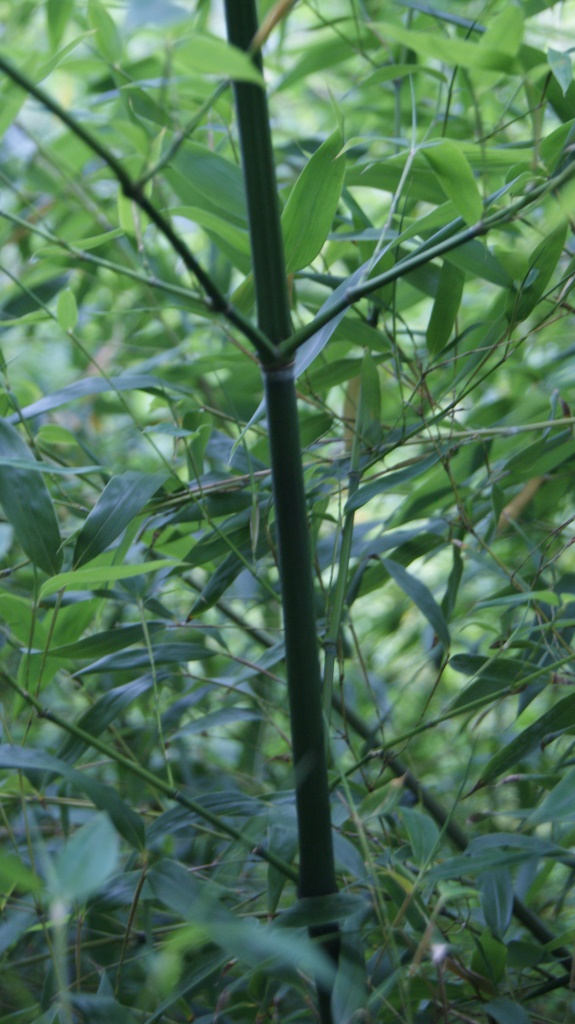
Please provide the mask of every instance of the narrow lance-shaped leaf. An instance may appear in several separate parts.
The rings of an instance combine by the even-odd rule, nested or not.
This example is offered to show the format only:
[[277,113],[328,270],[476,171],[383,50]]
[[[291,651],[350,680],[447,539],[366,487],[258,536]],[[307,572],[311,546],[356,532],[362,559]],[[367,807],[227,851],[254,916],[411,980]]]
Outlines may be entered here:
[[484,785],[492,781],[503,773],[517,766],[518,762],[539,746],[545,737],[557,731],[571,727],[575,722],[575,694],[571,694],[561,700],[552,708],[495,754],[487,764],[477,785]]
[[426,337],[429,355],[434,355],[440,352],[448,341],[452,331],[462,299],[465,274],[459,267],[444,262],[440,273],[438,287],[428,325]]
[[89,514],[77,538],[74,551],[74,564],[77,569],[104,551],[122,532],[142,509],[166,479],[166,474],[148,474],[141,472],[130,471],[111,478],[102,492],[95,506]]
[[560,258],[566,240],[567,224],[562,222],[558,227],[545,236],[535,250],[529,262],[528,270],[519,290],[519,296],[510,292],[507,312],[515,323],[525,320],[533,310],[543,295]]
[[0,769],[27,772],[47,772],[62,776],[73,786],[86,794],[100,810],[106,811],[117,830],[130,844],[139,849],[144,848],[144,828],[142,820],[119,796],[115,789],[98,781],[84,772],[77,771],[58,758],[51,755],[42,750],[8,745],[0,745]]
[[452,200],[458,212],[468,224],[474,224],[481,220],[483,209],[483,205],[476,181],[468,161],[454,142],[449,140],[442,140],[437,144],[432,144],[423,148],[422,151],[447,197]]
[[[3,466],[0,462],[0,502],[21,546],[34,565],[50,575],[58,572],[62,564],[61,541],[59,527],[50,495],[41,474],[33,470]],[[11,458],[36,463],[31,452],[16,430],[6,420],[0,419],[0,458]]]
[[440,608],[427,587],[419,580],[409,573],[398,563],[390,559],[382,559],[382,563],[389,574],[419,609],[428,621],[439,638],[447,649],[450,645],[450,636],[446,621]]
[[342,138],[337,130],[326,140],[312,156],[298,178],[290,194],[281,218],[287,272],[292,273],[308,265],[319,253],[331,228],[340,198],[345,168],[345,156],[339,155],[342,145]]

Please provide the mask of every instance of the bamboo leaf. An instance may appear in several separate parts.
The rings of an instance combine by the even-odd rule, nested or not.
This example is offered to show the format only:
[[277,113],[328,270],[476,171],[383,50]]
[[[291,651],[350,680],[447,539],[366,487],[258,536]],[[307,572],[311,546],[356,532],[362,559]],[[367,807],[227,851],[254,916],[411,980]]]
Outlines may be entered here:
[[514,323],[519,323],[528,317],[542,297],[561,256],[565,244],[567,228],[566,222],[561,224],[544,237],[535,250],[529,262],[528,270],[520,286],[518,294],[509,296],[507,311]]
[[444,262],[441,269],[438,287],[427,329],[426,337],[429,354],[433,356],[441,351],[449,339],[460,307],[465,279],[465,273],[457,267]]
[[89,514],[76,540],[74,551],[74,568],[78,569],[107,549],[143,508],[165,481],[167,474],[152,474],[141,472],[129,471],[124,474],[112,477],[106,485],[93,509]]
[[337,130],[314,153],[299,176],[290,194],[281,218],[287,272],[292,273],[309,265],[320,251],[331,228],[340,198],[345,168],[345,157],[340,155],[343,139]]
[[29,419],[67,404],[79,398],[110,392],[119,392],[137,390],[164,393],[178,392],[180,389],[159,378],[144,374],[127,374],[123,376],[105,379],[101,377],[91,377],[85,378],[41,398],[6,419],[9,423],[19,422],[20,418]]
[[6,895],[14,889],[23,892],[40,892],[43,887],[42,881],[34,871],[13,854],[0,854],[0,885]]
[[572,60],[569,53],[558,51],[549,47],[547,53],[548,62],[552,72],[561,89],[564,97],[573,80],[573,73]]
[[0,769],[21,771],[26,774],[40,772],[62,776],[79,791],[85,793],[100,810],[106,811],[118,832],[132,845],[139,849],[144,848],[144,828],[141,818],[121,799],[113,788],[98,781],[84,772],[77,771],[60,759],[38,749],[6,745],[0,745]]
[[101,813],[96,815],[85,825],[80,828],[69,837],[54,863],[55,878],[51,886],[54,895],[68,903],[84,902],[88,896],[100,889],[115,870],[119,859],[119,847],[118,836],[107,815]]
[[49,41],[52,50],[56,50],[60,43],[69,19],[74,7],[74,0],[47,0],[46,9],[46,15]]
[[400,564],[390,559],[381,559],[382,563],[389,574],[419,609],[428,621],[446,649],[451,645],[449,630],[441,609],[426,586],[403,568]]
[[442,140],[438,143],[428,144],[422,148],[422,152],[432,169],[447,198],[452,200],[457,211],[468,224],[472,225],[480,221],[483,213],[483,204],[474,175],[466,158],[456,144],[449,140]]
[[520,8],[516,5],[508,5],[499,13],[490,19],[486,33],[481,37],[478,46],[487,52],[494,51],[505,53],[512,57],[518,54],[523,39],[524,21]]
[[34,565],[50,575],[58,572],[62,563],[61,540],[59,527],[50,495],[40,473],[22,467],[36,463],[28,447],[14,428],[5,419],[0,419],[0,459],[18,459],[19,468],[0,464],[0,502],[21,546]]
[[524,758],[540,745],[548,735],[570,728],[575,724],[575,693],[564,698],[495,754],[489,761],[484,769],[477,785],[481,786],[489,783],[503,773],[512,769]]
[[57,318],[62,329],[66,331],[73,330],[77,323],[78,319],[78,311],[74,294],[71,290],[67,288],[60,292],[57,303]]
[[77,570],[61,573],[49,580],[40,589],[40,601],[65,588],[72,588],[76,590],[89,589],[98,589],[115,582],[166,569],[173,569],[182,564],[170,559],[158,559],[157,561],[128,565],[103,565],[95,567],[82,568]]
[[526,821],[530,827],[549,822],[571,822],[575,816],[575,768],[571,768],[551,791],[547,794],[539,805],[529,816]]
[[449,38],[440,36],[436,33],[420,32],[396,24],[377,22],[376,27],[381,35],[401,44],[421,56],[440,61],[451,67],[458,66],[462,67],[504,72],[509,75],[518,74],[520,69],[505,50],[453,37]]
[[250,82],[263,86],[263,79],[261,73],[249,56],[238,48],[222,39],[203,33],[194,33],[185,43],[178,48],[174,56],[174,65],[189,74],[190,72],[214,75],[233,80]]
[[111,63],[117,63],[122,57],[122,44],[114,21],[100,0],[88,0],[88,19],[90,27],[94,30],[98,49],[103,56]]
[[481,895],[481,904],[486,923],[495,937],[502,939],[510,924],[513,908],[513,882],[509,868],[501,867],[480,873],[479,884]]
[[482,1008],[495,1022],[495,1024],[530,1024],[530,1017],[524,1008],[519,1004],[506,997],[499,997],[483,1004]]

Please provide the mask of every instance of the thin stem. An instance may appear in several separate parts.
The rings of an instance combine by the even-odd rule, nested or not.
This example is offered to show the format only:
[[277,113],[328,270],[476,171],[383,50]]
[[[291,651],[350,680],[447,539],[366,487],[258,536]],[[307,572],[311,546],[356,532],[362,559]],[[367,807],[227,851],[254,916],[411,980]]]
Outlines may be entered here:
[[[344,608],[348,571],[352,547],[355,512],[352,510],[345,515],[341,540],[337,579],[333,593],[332,606],[330,610],[329,625],[324,640],[325,656],[323,678],[323,713],[329,724],[333,699],[333,679]],[[360,395],[351,452],[348,491],[348,500],[357,492],[360,477],[359,467],[362,397],[360,388]]]
[[260,857],[275,867],[290,880],[297,881],[297,874],[293,869],[274,854],[260,845],[255,848],[253,840],[204,807],[146,768],[122,754],[82,728],[62,718],[56,713],[48,709],[30,693],[18,685],[6,671],[0,669],[0,678],[27,703],[33,707],[40,717],[49,721],[89,746],[94,748],[109,759],[149,784],[153,789],[186,808],[224,834],[238,842],[252,853]]
[[126,171],[121,161],[53,98],[4,57],[0,55],[0,69],[16,84],[48,109],[96,154],[100,157],[113,173],[126,197],[134,201],[156,226],[182,260],[187,269],[196,277],[207,295],[213,311],[222,314],[249,339],[261,358],[274,352],[269,339],[236,309],[232,306],[194,256],[180,235],[146,195],[139,182],[135,182]]
[[[522,211],[534,204],[544,196],[569,180],[575,175],[575,164],[571,163],[562,171],[533,189],[503,210],[497,212],[462,230],[451,233],[456,223],[461,223],[461,219],[448,226],[450,230],[449,236],[432,245],[429,240],[425,242],[413,253],[400,260],[390,269],[353,287],[349,288],[342,298],[318,315],[309,323],[292,334],[280,347],[281,353],[286,357],[293,355],[300,346],[340,313],[344,311],[369,294],[403,277],[411,271],[418,268],[476,238],[484,235],[494,228],[510,222]],[[400,243],[396,241],[394,246]]]

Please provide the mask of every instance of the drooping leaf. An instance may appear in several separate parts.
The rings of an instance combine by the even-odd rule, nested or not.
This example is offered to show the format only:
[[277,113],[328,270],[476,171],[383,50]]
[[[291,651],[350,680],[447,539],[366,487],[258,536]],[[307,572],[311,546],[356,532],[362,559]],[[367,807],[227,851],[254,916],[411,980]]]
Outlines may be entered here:
[[478,785],[484,785],[492,781],[500,775],[516,767],[518,763],[540,745],[546,737],[559,731],[569,728],[575,724],[575,693],[559,701],[549,710],[496,753],[489,761],[482,772]]
[[114,788],[100,782],[85,772],[77,771],[61,760],[39,749],[0,745],[0,769],[27,772],[42,772],[63,777],[81,792],[85,793],[101,811],[106,811],[118,832],[132,845],[139,849],[144,849],[144,829],[142,819],[119,796]]
[[58,297],[57,308],[57,318],[62,329],[66,331],[73,330],[77,323],[78,319],[78,310],[74,293],[68,288],[62,291]]
[[377,22],[377,28],[382,37],[391,39],[422,56],[435,60],[439,60],[451,67],[456,66],[504,72],[511,75],[520,73],[520,68],[511,60],[508,51],[490,45],[486,46],[459,38],[446,38],[434,33],[419,32],[397,24]]
[[564,96],[573,80],[573,71],[572,60],[570,54],[565,52],[559,51],[549,47],[547,53],[548,62],[552,72],[560,87]]
[[500,867],[483,873],[479,877],[479,884],[481,895],[481,904],[486,923],[495,937],[503,939],[511,920],[513,908],[513,881],[509,868]]
[[567,227],[565,223],[561,223],[544,237],[535,250],[529,261],[527,273],[519,288],[518,293],[509,295],[507,312],[514,323],[519,323],[528,317],[542,297],[554,272],[563,250],[565,243]]
[[527,820],[531,827],[546,822],[565,822],[572,821],[575,815],[575,768],[571,768],[548,794],[544,797],[542,801],[529,816]]
[[122,53],[122,46],[118,31],[114,20],[104,5],[100,0],[88,0],[88,19],[91,29],[95,32],[96,42],[99,51],[109,62],[114,63],[120,60]]
[[156,392],[168,392],[179,391],[178,387],[147,374],[127,374],[121,377],[113,377],[106,379],[99,377],[88,377],[78,381],[40,399],[25,407],[18,413],[13,414],[6,419],[10,423],[19,422],[20,418],[29,419],[67,404],[79,398],[107,392],[138,390]]
[[444,262],[441,269],[438,288],[427,329],[426,337],[428,350],[432,356],[440,352],[449,339],[460,307],[465,279],[465,273],[457,267]]
[[93,816],[91,820],[71,835],[67,840],[54,863],[53,895],[67,902],[83,902],[90,895],[98,890],[116,869],[119,855],[119,845],[117,832],[112,826],[107,815],[101,813]]
[[340,198],[345,168],[345,157],[340,154],[343,139],[337,130],[320,146],[308,161],[292,189],[281,218],[282,224],[287,273],[292,273],[306,266],[313,261],[320,251],[330,230]]
[[247,81],[260,85],[264,85],[261,73],[247,54],[220,38],[203,33],[194,33],[178,48],[174,56],[174,64],[186,73],[200,73],[214,75],[239,81]]
[[475,178],[467,160],[456,144],[450,140],[442,140],[437,144],[431,144],[424,147],[422,151],[433,171],[447,198],[452,200],[456,209],[464,220],[471,225],[481,220],[483,209],[483,204]]
[[417,578],[405,570],[403,566],[390,559],[381,559],[385,569],[398,585],[419,609],[428,621],[446,649],[451,645],[449,630],[441,609],[427,587]]
[[47,0],[46,7],[46,14],[48,33],[51,49],[55,50],[59,45],[74,7],[74,0]]
[[483,1004],[483,1008],[497,1024],[530,1024],[530,1018],[523,1006],[507,997],[499,997]]
[[83,568],[73,571],[62,573],[45,582],[40,591],[40,600],[44,599],[64,588],[80,590],[85,589],[97,589],[118,581],[132,578],[153,572],[176,567],[178,563],[170,559],[158,559],[157,561],[128,565],[105,565]]
[[0,855],[0,885],[4,893],[8,893],[15,889],[21,892],[39,892],[43,889],[42,881],[34,871],[15,855],[7,853]]
[[74,551],[74,568],[79,568],[107,549],[129,524],[166,480],[167,474],[153,474],[134,471],[129,471],[125,473],[111,478],[100,495],[96,504],[89,514],[76,540]]
[[20,468],[2,466],[0,461],[0,502],[22,548],[33,563],[49,575],[57,573],[62,565],[61,536],[51,497],[40,473],[22,467],[26,464],[35,462],[29,449],[16,430],[5,420],[0,418],[0,458],[21,460]]

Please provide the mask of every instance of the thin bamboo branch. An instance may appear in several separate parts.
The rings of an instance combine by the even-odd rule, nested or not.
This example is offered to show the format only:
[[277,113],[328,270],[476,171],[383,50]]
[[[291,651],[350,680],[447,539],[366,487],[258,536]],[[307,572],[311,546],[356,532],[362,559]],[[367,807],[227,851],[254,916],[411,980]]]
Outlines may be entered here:
[[[511,222],[520,214],[575,176],[575,160],[561,171],[534,188],[504,209],[483,218],[475,224],[449,235],[433,244],[433,239],[426,241],[414,252],[400,260],[388,270],[348,289],[342,298],[318,315],[309,323],[292,334],[280,347],[282,354],[286,357],[291,355],[319,330],[339,314],[349,308],[361,299],[439,257],[451,252],[466,243],[486,234],[494,228]],[[457,223],[463,223],[461,219],[448,226],[451,232]],[[386,250],[393,249],[395,243]]]
[[252,344],[262,359],[270,356],[274,352],[269,339],[235,308],[229,302],[197,260],[181,237],[145,193],[141,185],[130,177],[120,160],[52,97],[4,57],[0,55],[0,69],[15,83],[49,110],[77,136],[93,152],[100,157],[113,173],[126,197],[136,203],[155,225],[182,260],[187,270],[194,275],[206,293],[212,311],[221,314],[239,330]]
[[255,849],[253,839],[247,836],[182,792],[169,782],[161,778],[138,763],[132,760],[82,728],[68,721],[46,707],[35,697],[21,686],[6,672],[0,669],[0,678],[16,693],[37,712],[38,716],[51,722],[72,736],[98,751],[110,760],[144,781],[154,789],[193,813],[230,838],[240,843],[243,847],[275,867],[290,880],[297,881],[297,872],[261,844]]

